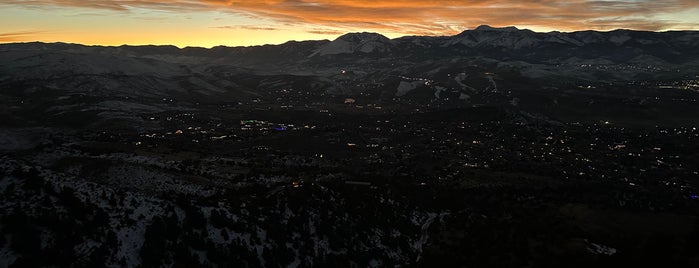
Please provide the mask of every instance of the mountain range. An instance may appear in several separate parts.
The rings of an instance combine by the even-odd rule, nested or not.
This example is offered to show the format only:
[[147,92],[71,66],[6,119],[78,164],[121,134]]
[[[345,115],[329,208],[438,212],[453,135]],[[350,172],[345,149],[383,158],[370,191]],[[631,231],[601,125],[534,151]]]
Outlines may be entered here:
[[699,32],[647,32],[619,30],[609,32],[537,33],[529,30],[483,26],[452,36],[411,36],[391,39],[376,33],[349,33],[334,40],[308,41],[249,47],[180,48],[172,46],[127,46],[111,47],[58,43],[15,43],[0,46],[0,267],[585,267],[699,267],[699,104]]
[[[127,46],[109,47],[59,43],[13,43],[0,45],[0,85],[5,96],[44,103],[30,109],[44,114],[70,107],[81,107],[81,102],[68,101],[70,96],[94,97],[100,100],[97,109],[128,114],[131,110],[154,112],[162,110],[145,101],[166,99],[196,103],[216,102],[243,103],[258,101],[273,103],[283,99],[291,101],[280,105],[307,106],[312,103],[333,103],[346,98],[353,98],[364,104],[393,104],[397,102],[444,107],[481,105],[486,104],[530,106],[537,109],[550,102],[556,103],[559,95],[569,90],[585,95],[585,103],[595,102],[588,95],[620,96],[624,101],[639,102],[664,94],[670,94],[677,98],[691,100],[698,87],[696,82],[699,64],[699,31],[650,32],[625,30],[538,33],[513,27],[497,28],[484,25],[452,36],[409,36],[391,39],[376,33],[351,33],[343,35],[332,41],[291,41],[283,44],[246,47],[180,48],[172,46]],[[125,99],[136,97],[138,105],[122,105]],[[639,89],[638,85],[653,92],[640,94],[627,91]],[[296,97],[280,96],[281,91],[295,90]],[[120,102],[104,102],[104,98],[116,98]],[[603,94],[591,89],[604,88]]]

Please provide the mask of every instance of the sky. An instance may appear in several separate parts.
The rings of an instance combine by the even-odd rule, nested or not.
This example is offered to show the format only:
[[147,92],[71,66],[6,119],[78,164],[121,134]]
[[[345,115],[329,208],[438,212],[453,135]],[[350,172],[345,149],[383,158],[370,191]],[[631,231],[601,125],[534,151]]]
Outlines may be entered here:
[[230,46],[244,46],[283,43],[290,40],[308,40],[333,39],[347,32],[377,32],[392,38],[408,35],[451,35],[485,24],[497,27],[512,26],[545,32],[554,31],[601,30],[626,29],[659,31],[672,30],[699,30],[699,0],[442,0],[434,1],[398,0],[139,0],[0,0],[0,43],[40,41],[78,43],[92,45],[141,45],[145,44],[210,47],[221,45]]

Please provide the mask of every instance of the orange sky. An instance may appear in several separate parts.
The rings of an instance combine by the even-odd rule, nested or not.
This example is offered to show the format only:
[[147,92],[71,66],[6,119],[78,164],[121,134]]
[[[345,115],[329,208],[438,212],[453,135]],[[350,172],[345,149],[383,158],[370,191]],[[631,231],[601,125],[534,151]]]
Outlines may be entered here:
[[451,35],[482,24],[497,26],[515,26],[539,31],[606,30],[621,28],[645,30],[699,30],[699,0],[497,0],[452,0],[430,1],[400,0],[387,1],[377,0],[244,0],[118,0],[108,1],[86,0],[0,0],[0,42],[24,42],[28,41],[63,42],[108,45],[135,44],[172,44],[182,47],[186,46],[249,45],[282,43],[289,40],[332,39],[345,32],[372,31],[395,37],[405,35]]

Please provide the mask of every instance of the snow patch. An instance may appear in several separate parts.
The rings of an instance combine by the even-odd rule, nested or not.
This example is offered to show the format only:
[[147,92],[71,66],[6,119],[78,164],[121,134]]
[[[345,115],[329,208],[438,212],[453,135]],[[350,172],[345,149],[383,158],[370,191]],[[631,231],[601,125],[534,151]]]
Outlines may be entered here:
[[405,96],[406,94],[415,89],[419,86],[424,84],[425,83],[421,81],[417,81],[411,82],[401,81],[397,89],[396,96],[399,97]]
[[599,244],[593,243],[589,243],[588,247],[587,245],[587,250],[592,253],[598,255],[606,255],[610,256],[616,254],[617,250],[614,248],[607,246]]

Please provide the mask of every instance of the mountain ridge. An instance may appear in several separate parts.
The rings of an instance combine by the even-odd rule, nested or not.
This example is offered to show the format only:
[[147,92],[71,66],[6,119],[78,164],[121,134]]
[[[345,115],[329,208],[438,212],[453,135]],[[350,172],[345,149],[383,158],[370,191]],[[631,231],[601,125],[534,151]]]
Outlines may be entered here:
[[[525,105],[536,101],[524,99],[532,92],[539,94],[549,89],[586,88],[637,85],[661,85],[680,89],[681,84],[694,85],[699,68],[699,32],[644,32],[623,30],[606,32],[587,31],[568,33],[553,32],[541,33],[513,28],[482,27],[451,36],[413,36],[390,39],[377,33],[349,33],[331,41],[290,41],[283,44],[246,47],[180,48],[172,46],[91,46],[62,43],[13,43],[0,45],[0,87],[8,89],[9,94],[42,98],[42,94],[91,95],[97,98],[114,97],[195,100],[199,102],[214,101],[242,102],[256,100],[277,101],[290,92],[305,92],[286,104],[295,106],[326,102],[334,96],[359,98],[376,103],[393,103],[400,101],[448,106],[511,103]],[[98,105],[99,109],[123,109],[108,103]]]
[[[692,33],[699,34],[699,30],[678,30],[656,31],[640,30],[626,29],[622,28],[604,31],[598,30],[556,31],[540,32],[527,29],[520,29],[515,26],[495,27],[483,24],[472,29],[467,29],[453,35],[407,35],[394,38],[387,38],[392,41],[407,38],[446,38],[458,36],[464,33],[479,31],[516,32],[529,32],[537,34],[570,34],[574,35],[591,34],[602,34],[618,32],[648,33],[655,34],[678,34],[682,33],[687,34]],[[11,45],[53,44],[56,45],[78,45],[88,47],[100,47],[104,48],[125,47],[175,47],[181,50],[190,49],[208,49],[206,50],[225,48],[250,48],[274,46],[283,46],[291,43],[324,42],[331,42],[334,40],[324,39],[313,39],[311,40],[289,40],[283,43],[277,44],[261,44],[246,46],[238,46],[218,45],[210,47],[190,46],[179,47],[174,45],[166,44],[131,44],[113,45],[85,44],[59,41],[55,42],[29,41],[25,42],[12,42],[0,43],[0,46]],[[371,34],[386,37],[378,32],[348,32],[338,36],[335,40],[340,39],[341,37],[359,34]]]
[[699,61],[699,52],[695,49],[699,44],[699,31],[679,31],[657,32],[624,30],[602,31],[552,32],[544,33],[511,27],[495,28],[488,26],[480,26],[475,29],[467,30],[453,36],[408,36],[391,39],[376,33],[349,33],[332,40],[291,41],[276,45],[242,46],[235,47],[219,46],[210,48],[192,47],[180,48],[168,45],[142,45],[100,46],[62,43],[51,43],[33,42],[0,44],[0,51],[41,50],[68,51],[91,53],[97,51],[101,53],[126,53],[133,56],[146,55],[168,55],[168,57],[222,58],[231,57],[238,62],[252,65],[277,66],[279,61],[299,62],[330,57],[360,56],[378,59],[387,57],[414,58],[439,58],[455,56],[485,57],[500,60],[519,60],[529,62],[542,62],[561,61],[573,57],[590,59],[602,57],[617,63],[625,62],[639,56],[648,56],[657,57],[675,64],[682,64]]

